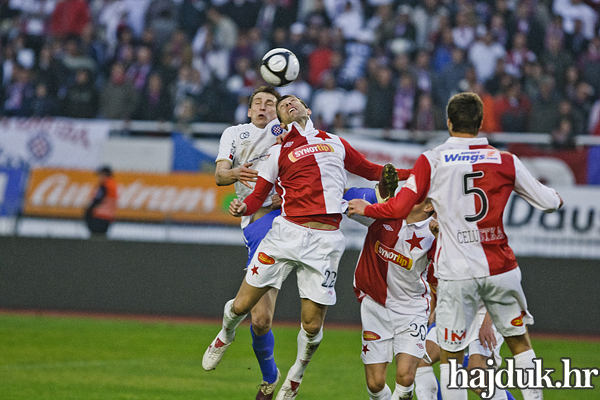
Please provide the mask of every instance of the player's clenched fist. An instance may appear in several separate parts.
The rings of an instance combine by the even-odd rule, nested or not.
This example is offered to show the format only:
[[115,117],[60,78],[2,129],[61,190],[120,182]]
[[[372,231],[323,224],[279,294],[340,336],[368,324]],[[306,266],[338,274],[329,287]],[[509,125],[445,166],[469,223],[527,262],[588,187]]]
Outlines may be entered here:
[[356,214],[364,216],[364,211],[366,206],[370,205],[370,203],[365,200],[361,199],[353,199],[349,201],[348,206],[348,216],[352,216],[352,215]]
[[236,198],[232,200],[229,207],[229,211],[231,215],[235,217],[239,217],[243,216],[247,208],[247,205]]

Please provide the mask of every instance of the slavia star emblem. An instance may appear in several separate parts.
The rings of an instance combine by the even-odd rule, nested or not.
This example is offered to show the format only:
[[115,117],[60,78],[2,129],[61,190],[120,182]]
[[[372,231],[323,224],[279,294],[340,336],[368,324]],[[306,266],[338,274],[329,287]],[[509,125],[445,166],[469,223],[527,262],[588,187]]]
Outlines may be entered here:
[[410,239],[405,241],[408,242],[411,246],[410,251],[411,251],[416,247],[420,249],[422,249],[420,242],[425,238],[419,238],[417,237],[415,232],[413,232],[413,237]]

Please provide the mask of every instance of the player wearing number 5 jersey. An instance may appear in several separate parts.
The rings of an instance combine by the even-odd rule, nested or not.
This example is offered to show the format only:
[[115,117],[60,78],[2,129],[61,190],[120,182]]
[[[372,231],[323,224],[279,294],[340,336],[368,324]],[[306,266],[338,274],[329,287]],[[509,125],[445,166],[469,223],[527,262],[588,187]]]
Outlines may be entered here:
[[[361,357],[364,363],[369,400],[412,399],[416,369],[425,354],[425,345],[431,297],[427,277],[427,267],[435,250],[435,239],[429,228],[429,222],[434,209],[427,198],[423,203],[415,206],[406,219],[375,220],[369,227],[354,275],[354,289],[361,306],[362,336],[362,350]],[[387,366],[394,357],[396,361],[396,382],[393,394],[386,384]]]
[[[533,368],[535,356],[525,325],[533,323],[520,282],[521,274],[505,234],[502,219],[504,208],[513,190],[536,208],[550,213],[562,207],[562,200],[556,191],[541,184],[526,169],[517,157],[507,152],[502,152],[489,145],[485,138],[476,138],[483,119],[483,103],[475,93],[462,93],[452,97],[447,106],[448,126],[451,137],[443,144],[419,157],[409,178],[397,197],[386,203],[370,205],[362,200],[352,200],[349,204],[349,212],[376,218],[405,218],[414,205],[429,197],[438,213],[439,233],[435,275],[439,279],[436,323],[441,353],[441,384],[444,400],[467,399],[466,389],[449,389],[449,357],[462,360],[464,348],[477,337],[477,307],[480,300],[484,303],[497,329],[505,338],[507,344],[515,358],[517,368]],[[543,398],[542,390],[537,389],[522,389],[524,400]]]

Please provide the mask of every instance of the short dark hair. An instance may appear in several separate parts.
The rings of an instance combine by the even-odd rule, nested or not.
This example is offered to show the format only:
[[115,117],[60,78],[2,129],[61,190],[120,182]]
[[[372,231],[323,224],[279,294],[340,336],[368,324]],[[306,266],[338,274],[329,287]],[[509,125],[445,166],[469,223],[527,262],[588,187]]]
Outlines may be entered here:
[[305,101],[302,99],[294,95],[288,94],[289,95],[285,95],[278,100],[276,107],[276,112],[279,120],[281,121],[281,118],[279,112],[278,106],[280,102],[288,98],[292,97],[297,98],[302,105],[307,109],[309,109],[309,108]]
[[110,177],[113,175],[112,169],[108,166],[103,166],[97,170],[97,173],[100,174]]
[[276,105],[281,99],[281,95],[274,87],[270,86],[262,86],[258,88],[252,93],[252,94],[249,99],[248,106],[251,107],[254,98],[258,93],[262,93],[262,92],[266,93],[271,94],[276,97]]
[[454,132],[471,134],[475,136],[478,134],[483,118],[483,104],[481,99],[476,93],[468,92],[455,94],[449,101],[447,107],[447,117],[452,125],[452,131]]

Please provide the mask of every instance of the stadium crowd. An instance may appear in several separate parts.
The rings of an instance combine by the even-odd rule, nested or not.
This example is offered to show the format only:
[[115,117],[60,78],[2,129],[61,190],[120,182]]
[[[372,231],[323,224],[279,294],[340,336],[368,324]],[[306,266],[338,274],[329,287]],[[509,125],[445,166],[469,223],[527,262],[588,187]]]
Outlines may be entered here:
[[285,47],[296,53],[301,65],[301,76],[290,85],[281,89],[282,94],[294,93],[310,104],[316,125],[327,130],[358,127],[432,130],[445,128],[444,106],[452,94],[467,90],[479,93],[485,104],[484,132],[552,132],[557,147],[569,147],[575,134],[600,134],[600,0],[134,0],[0,0],[0,116],[64,116],[78,118],[129,119],[188,122],[246,122],[247,98],[262,81],[257,71],[262,57],[270,48]]

